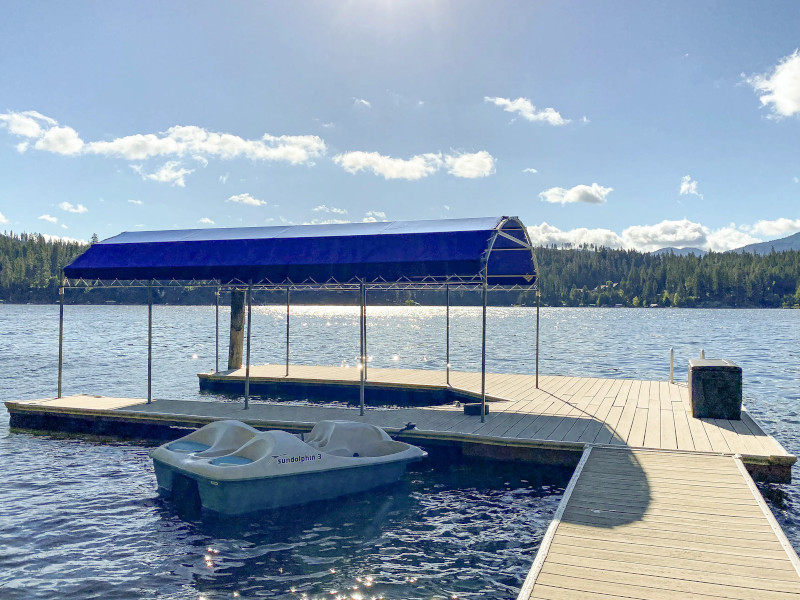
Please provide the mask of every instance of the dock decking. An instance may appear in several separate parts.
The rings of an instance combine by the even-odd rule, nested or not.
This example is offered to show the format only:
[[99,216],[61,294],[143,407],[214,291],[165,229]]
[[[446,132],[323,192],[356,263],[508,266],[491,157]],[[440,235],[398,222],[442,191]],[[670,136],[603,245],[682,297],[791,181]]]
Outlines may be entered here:
[[[787,452],[744,411],[741,421],[692,418],[687,386],[665,382],[541,375],[538,389],[531,375],[487,374],[487,388],[490,410],[483,424],[479,416],[468,416],[455,404],[417,408],[368,408],[362,418],[357,408],[253,401],[246,412],[241,402],[157,400],[148,405],[143,399],[78,395],[55,399],[6,402],[13,427],[71,430],[136,435],[150,427],[170,434],[170,427],[195,427],[217,419],[239,419],[259,428],[281,428],[303,431],[323,419],[362,420],[398,433],[411,421],[417,426],[401,435],[411,443],[455,445],[465,454],[515,460],[533,460],[577,467],[518,599],[637,598],[655,600],[689,597],[753,599],[800,597],[800,562],[749,476],[788,482],[796,457]],[[480,397],[480,373],[451,372],[449,388],[443,372],[370,368],[368,385],[373,392],[395,388],[410,393],[442,393],[469,400]],[[358,370],[339,367],[293,366],[287,378],[284,365],[250,367],[253,379],[274,386],[316,386],[321,392],[337,387],[358,398]],[[241,382],[244,374],[241,370],[200,376]]]
[[739,460],[733,457],[602,447],[585,450],[517,600],[630,598],[652,600],[695,597],[752,600],[800,598],[800,561]]
[[[487,398],[491,402],[490,415],[482,425],[477,418],[462,415],[460,407],[450,406],[406,409],[407,419],[417,423],[418,429],[473,436],[577,445],[580,449],[586,444],[606,444],[672,450],[741,454],[748,466],[759,463],[777,469],[790,467],[797,459],[787,452],[744,411],[741,421],[692,418],[687,385],[662,381],[556,376],[540,376],[538,389],[532,375],[488,373],[486,378]],[[448,389],[443,371],[369,368],[367,385],[372,389],[391,388],[434,390],[451,390],[463,397],[480,398],[480,373],[451,371]],[[308,366],[292,366],[286,378],[284,365],[251,366],[251,383],[269,381],[278,386],[300,382],[321,387],[322,392],[328,386],[345,386],[351,388],[351,398],[357,398],[359,371],[353,368]],[[243,382],[244,369],[213,374],[200,374],[200,378]]]

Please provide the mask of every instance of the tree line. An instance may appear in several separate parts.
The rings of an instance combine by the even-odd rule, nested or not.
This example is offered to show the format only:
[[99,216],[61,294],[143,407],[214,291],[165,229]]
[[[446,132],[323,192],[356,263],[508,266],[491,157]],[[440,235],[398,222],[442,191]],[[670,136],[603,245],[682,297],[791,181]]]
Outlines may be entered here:
[[[773,252],[765,255],[745,253],[712,253],[702,256],[646,253],[589,246],[576,249],[561,249],[553,246],[537,248],[536,253],[540,274],[541,303],[547,306],[599,306],[758,307],[771,308],[800,306],[800,251]],[[48,239],[40,234],[0,234],[0,300],[13,303],[51,303],[58,300],[59,277],[62,268],[70,263],[88,248],[87,244]],[[122,303],[142,303],[147,301],[146,291],[141,289],[96,289],[71,291],[69,301],[101,303],[111,300]],[[207,288],[183,289],[158,289],[155,301],[161,303],[182,304],[203,304],[213,302],[213,292]],[[441,293],[397,291],[373,298],[376,302],[392,304],[413,300],[425,303],[442,303]],[[490,293],[490,302],[494,305],[532,305],[536,303],[535,291],[516,291]],[[293,294],[295,302],[336,303],[352,303],[346,292]],[[456,304],[476,304],[478,294],[454,293],[451,300]],[[264,302],[272,301],[268,293],[262,295]],[[277,294],[274,301],[281,302]]]

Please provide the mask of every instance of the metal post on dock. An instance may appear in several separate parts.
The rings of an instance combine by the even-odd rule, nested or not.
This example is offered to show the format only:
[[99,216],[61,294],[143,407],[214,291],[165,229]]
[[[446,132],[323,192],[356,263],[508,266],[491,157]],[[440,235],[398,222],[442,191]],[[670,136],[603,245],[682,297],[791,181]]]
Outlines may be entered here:
[[674,348],[670,347],[670,370],[669,383],[674,383]]
[[62,269],[60,278],[59,297],[59,302],[60,306],[59,311],[59,338],[58,361],[58,373],[57,398],[62,398],[62,379],[63,357],[63,333],[64,311],[65,282],[64,278],[63,269]]
[[148,286],[148,354],[147,377],[147,404],[152,403],[152,325],[153,303],[153,281],[151,280]]
[[487,310],[487,280],[486,275],[484,272],[482,290],[482,348],[481,363],[482,367],[481,374],[481,423],[485,422],[486,402],[486,332]]
[[246,296],[247,294],[247,331],[246,354],[245,390],[244,407],[246,411],[249,407],[250,370],[251,342],[251,331],[252,309],[252,280],[249,280]]
[[363,318],[362,322],[363,334],[363,352],[364,356],[363,365],[364,378],[366,382],[368,377],[367,366],[368,359],[367,340],[367,292],[365,284],[362,293],[362,304]]
[[286,335],[285,376],[289,377],[290,349],[290,286],[287,285],[286,290]]
[[218,282],[215,292],[215,373],[219,372],[219,313],[220,291],[220,286]]
[[537,282],[536,298],[537,302],[536,307],[536,332],[535,355],[535,386],[537,390],[539,387],[539,350],[540,346],[539,341],[540,319],[540,292]]
[[363,416],[365,411],[364,405],[365,401],[366,356],[366,341],[365,336],[366,332],[365,323],[365,283],[361,281],[359,290],[360,300],[360,366],[360,415]]
[[445,287],[446,295],[446,385],[450,387],[450,288],[448,283]]

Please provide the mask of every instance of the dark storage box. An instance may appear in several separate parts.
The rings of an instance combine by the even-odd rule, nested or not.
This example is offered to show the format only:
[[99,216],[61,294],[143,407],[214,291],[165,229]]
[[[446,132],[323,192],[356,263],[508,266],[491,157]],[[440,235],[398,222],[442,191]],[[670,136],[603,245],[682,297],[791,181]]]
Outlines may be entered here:
[[[464,410],[464,414],[469,415],[481,415],[481,403],[465,403],[463,406]],[[489,413],[489,407],[486,403],[484,415]]]
[[698,418],[714,418],[740,420],[742,403],[742,369],[730,361],[714,359],[691,359],[689,363],[688,383],[693,417]]

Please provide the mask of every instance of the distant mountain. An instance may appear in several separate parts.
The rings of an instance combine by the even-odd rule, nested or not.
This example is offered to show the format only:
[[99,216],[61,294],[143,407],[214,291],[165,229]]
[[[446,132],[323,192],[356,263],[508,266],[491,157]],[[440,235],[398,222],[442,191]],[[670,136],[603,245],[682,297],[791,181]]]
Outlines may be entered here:
[[670,247],[666,247],[652,252],[650,254],[654,255],[673,254],[677,256],[687,256],[693,254],[699,257],[704,256],[707,252],[704,250],[696,248],[684,248]]
[[760,243],[752,244],[730,251],[740,253],[754,253],[762,255],[769,254],[773,249],[777,252],[793,250],[800,250],[800,232],[799,232],[784,238]]

